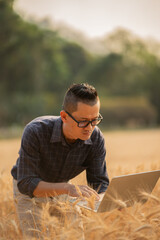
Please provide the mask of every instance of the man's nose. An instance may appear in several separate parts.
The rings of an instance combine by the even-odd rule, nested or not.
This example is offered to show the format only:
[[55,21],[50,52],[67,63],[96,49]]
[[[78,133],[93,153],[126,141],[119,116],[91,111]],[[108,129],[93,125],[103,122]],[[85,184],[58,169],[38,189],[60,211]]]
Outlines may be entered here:
[[90,130],[88,131],[92,130],[93,126],[91,125],[91,121],[85,128],[85,130]]

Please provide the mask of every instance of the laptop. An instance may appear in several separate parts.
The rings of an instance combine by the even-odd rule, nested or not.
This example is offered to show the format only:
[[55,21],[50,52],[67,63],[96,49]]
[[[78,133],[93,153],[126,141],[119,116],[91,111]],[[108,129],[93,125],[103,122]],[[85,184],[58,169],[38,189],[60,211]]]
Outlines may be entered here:
[[[88,201],[81,201],[77,203],[80,206],[94,211],[95,212],[105,212],[110,211],[116,208],[120,209],[131,206],[136,202],[138,202],[145,203],[148,199],[147,194],[151,194],[160,176],[160,170],[156,170],[154,171],[144,172],[126,175],[119,176],[112,178],[112,179],[101,201],[97,201],[95,204],[95,209],[91,209],[88,205]],[[74,202],[74,200],[71,201]]]

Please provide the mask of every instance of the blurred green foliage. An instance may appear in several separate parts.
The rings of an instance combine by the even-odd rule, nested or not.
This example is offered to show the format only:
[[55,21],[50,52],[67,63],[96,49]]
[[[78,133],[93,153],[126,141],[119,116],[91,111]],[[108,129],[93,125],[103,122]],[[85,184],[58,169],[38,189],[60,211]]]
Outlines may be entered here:
[[121,127],[134,128],[144,127],[149,126],[147,127],[152,127],[156,125],[157,117],[157,113],[153,106],[148,102],[146,98],[142,97],[130,97],[126,96],[128,97],[117,97],[105,99],[100,102],[102,102],[101,107],[101,112],[105,120],[105,122],[102,121],[102,127],[107,128]]
[[95,86],[101,98],[102,107],[101,111],[104,116],[103,125],[112,126],[151,126],[160,124],[160,61],[159,56],[149,51],[142,40],[132,39],[127,31],[118,31],[109,39],[107,43],[111,50],[108,54],[101,56],[92,55],[79,45],[77,43],[69,42],[58,35],[58,32],[40,28],[35,24],[26,22],[17,14],[13,10],[13,0],[0,0],[0,126],[23,125],[34,118],[40,115],[57,115],[61,109],[64,93],[71,83],[87,82]]

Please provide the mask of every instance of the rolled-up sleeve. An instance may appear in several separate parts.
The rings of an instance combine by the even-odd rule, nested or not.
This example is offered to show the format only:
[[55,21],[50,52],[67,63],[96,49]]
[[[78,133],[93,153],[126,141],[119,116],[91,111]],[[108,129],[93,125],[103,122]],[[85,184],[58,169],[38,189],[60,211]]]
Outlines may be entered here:
[[41,178],[39,178],[39,174],[40,156],[39,144],[34,127],[26,126],[22,137],[21,146],[19,153],[19,158],[18,160],[19,162],[17,170],[17,179],[18,183],[17,185],[19,190],[22,194],[26,194],[30,196],[32,199],[34,190],[38,184],[41,180]]
[[97,139],[93,145],[90,153],[88,157],[89,159],[88,158],[89,163],[90,163],[88,168],[86,169],[87,181],[90,186],[91,186],[99,193],[105,192],[109,184],[109,180],[106,165],[106,159],[105,161],[106,154],[105,141],[103,136],[101,132],[100,132],[99,136],[96,136]]

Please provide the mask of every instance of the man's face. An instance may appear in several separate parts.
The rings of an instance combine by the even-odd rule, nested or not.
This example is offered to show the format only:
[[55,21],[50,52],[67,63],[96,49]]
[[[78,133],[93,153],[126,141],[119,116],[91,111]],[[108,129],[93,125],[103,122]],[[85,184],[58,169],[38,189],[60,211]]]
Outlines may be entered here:
[[[77,139],[85,140],[89,139],[95,127],[90,124],[87,126],[83,128],[79,128],[77,125],[77,124],[65,111],[61,111],[61,116],[63,123],[63,133],[65,137],[68,142],[73,142]],[[74,118],[78,121],[90,121],[97,118],[99,116],[99,112],[100,104],[99,99],[96,104],[92,106],[86,104],[81,102],[79,102],[77,106],[77,110],[75,112],[71,113]]]

